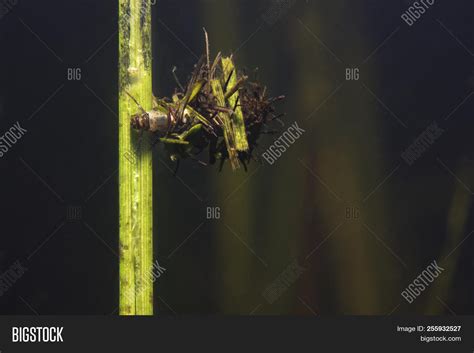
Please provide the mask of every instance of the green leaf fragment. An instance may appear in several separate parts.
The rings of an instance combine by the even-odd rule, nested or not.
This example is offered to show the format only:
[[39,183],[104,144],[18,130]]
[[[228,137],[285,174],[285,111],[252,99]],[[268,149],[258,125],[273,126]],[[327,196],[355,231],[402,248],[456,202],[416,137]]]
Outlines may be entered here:
[[[231,122],[235,139],[235,146],[238,151],[248,151],[249,146],[248,145],[247,137],[245,127],[244,119],[241,107],[237,104],[239,97],[239,91],[237,90],[234,94],[229,97],[227,101],[229,108],[235,110],[231,117]],[[234,64],[231,57],[223,57],[221,61],[224,77],[227,81],[230,75],[230,78],[228,82],[227,89],[228,90],[235,86],[237,82],[237,76]]]
[[[225,141],[230,163],[233,170],[238,169],[239,165],[237,150],[235,144],[235,138],[230,115],[226,112],[219,112],[218,115],[222,123],[222,127]],[[221,83],[219,79],[211,79],[211,86],[213,94],[216,98],[218,105],[223,107],[226,106],[223,89]]]
[[180,136],[181,141],[182,140],[187,140],[191,137],[193,136],[200,131],[201,131],[202,127],[202,124],[197,124],[193,126],[188,130],[186,131]]
[[200,82],[197,82],[193,85],[190,96],[189,97],[188,104],[192,102],[196,97],[201,90],[204,84],[204,82],[202,81],[198,81]]
[[167,144],[174,144],[185,145],[189,145],[189,142],[181,139],[165,138],[159,138],[160,142]]
[[204,125],[207,127],[212,129],[212,126],[210,122],[203,116],[198,112],[188,105],[186,108],[186,110],[192,118],[194,118],[198,120]]

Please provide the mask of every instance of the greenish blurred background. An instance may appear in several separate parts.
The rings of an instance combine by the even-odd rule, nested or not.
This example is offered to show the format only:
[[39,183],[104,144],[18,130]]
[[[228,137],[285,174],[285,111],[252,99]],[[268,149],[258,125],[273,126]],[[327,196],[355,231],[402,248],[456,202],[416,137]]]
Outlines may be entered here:
[[[400,17],[413,3],[409,1],[213,0],[182,1],[160,0],[153,7],[154,95],[169,96],[176,85],[170,70],[175,66],[181,81],[185,81],[204,48],[203,26],[208,31],[212,53],[233,54],[237,67],[250,73],[257,67],[259,80],[267,86],[270,95],[287,97],[277,108],[286,114],[276,133],[261,138],[258,157],[295,122],[305,131],[272,165],[262,158],[246,171],[231,172],[229,165],[204,168],[191,160],[182,162],[176,177],[172,172],[175,167],[161,148],[156,148],[154,186],[155,259],[167,270],[155,282],[155,307],[158,315],[191,314],[287,315],[394,314],[474,314],[472,192],[474,188],[473,93],[473,1],[436,2],[411,27]],[[29,270],[14,288],[0,298],[2,313],[30,314],[31,307],[41,314],[114,314],[118,304],[118,262],[114,249],[118,248],[117,122],[115,114],[117,105],[117,3],[88,1],[70,3],[54,1],[48,6],[25,0],[0,21],[0,39],[7,54],[1,58],[4,69],[0,94],[2,132],[20,119],[30,132],[2,161],[2,220],[6,235],[2,238],[0,262],[4,268],[23,257]],[[411,303],[403,299],[403,291],[434,261],[445,270]],[[82,82],[67,82],[50,100],[70,67],[82,67]],[[420,147],[419,141],[435,123],[439,136]],[[72,205],[81,208],[81,219],[70,220],[66,216]],[[402,157],[407,149],[418,155],[415,162]]]
[[[168,95],[173,82],[168,69],[176,64],[182,74],[188,72],[203,49],[202,26],[209,31],[212,52],[234,53],[238,67],[249,70],[259,67],[259,76],[273,95],[285,94],[288,99],[279,107],[286,113],[284,130],[296,121],[306,132],[273,165],[253,163],[248,173],[232,173],[228,165],[221,174],[189,163],[179,174],[182,179],[173,179],[165,168],[157,172],[158,192],[158,250],[170,271],[159,283],[158,291],[165,299],[161,309],[185,313],[272,314],[382,314],[412,312],[433,314],[447,312],[472,313],[472,239],[466,238],[471,230],[471,197],[472,169],[470,133],[473,102],[468,99],[471,91],[472,56],[458,41],[472,49],[472,13],[472,3],[437,4],[410,28],[399,16],[409,7],[410,2],[338,1],[198,1],[183,8],[182,4],[163,1],[156,11],[159,22],[156,28],[156,95]],[[400,294],[433,260],[446,270],[410,305]],[[444,132],[411,166],[400,156],[434,121]],[[220,207],[221,219],[206,219],[206,207]],[[261,154],[278,137],[278,133],[261,140]],[[164,200],[175,199],[177,204],[160,203],[160,191]],[[181,246],[170,258],[166,255],[177,246]]]

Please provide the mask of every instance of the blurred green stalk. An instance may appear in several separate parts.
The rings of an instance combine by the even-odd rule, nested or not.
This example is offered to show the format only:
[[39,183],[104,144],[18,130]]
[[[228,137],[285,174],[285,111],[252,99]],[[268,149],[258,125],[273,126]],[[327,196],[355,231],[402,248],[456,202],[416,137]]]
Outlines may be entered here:
[[[447,228],[445,244],[441,253],[438,259],[439,264],[446,269],[433,284],[431,290],[432,295],[428,297],[424,313],[430,315],[440,315],[444,313],[446,308],[441,301],[449,299],[450,290],[453,284],[455,272],[458,268],[459,262],[459,252],[455,251],[458,245],[462,243],[465,236],[467,223],[469,219],[469,213],[471,206],[471,195],[461,183],[456,183],[447,217]],[[462,166],[456,169],[455,174],[462,180],[473,180],[473,170]]]

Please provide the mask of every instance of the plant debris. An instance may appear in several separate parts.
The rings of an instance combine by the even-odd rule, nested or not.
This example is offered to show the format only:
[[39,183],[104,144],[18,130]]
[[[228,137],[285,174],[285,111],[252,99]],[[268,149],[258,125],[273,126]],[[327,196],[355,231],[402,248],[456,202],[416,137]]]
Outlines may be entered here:
[[175,92],[171,98],[154,98],[154,110],[146,112],[132,96],[143,113],[132,116],[131,125],[134,129],[151,132],[157,135],[157,142],[162,142],[171,159],[178,164],[181,159],[191,158],[204,165],[207,164],[196,157],[207,148],[211,165],[220,160],[220,170],[226,160],[229,160],[233,170],[237,169],[242,165],[246,171],[248,163],[252,160],[261,134],[270,133],[269,127],[272,122],[279,119],[283,114],[275,114],[274,103],[285,98],[280,96],[274,98],[268,97],[266,87],[258,82],[253,82],[243,73],[236,70],[232,56],[224,57],[219,53],[211,63],[209,53],[209,44],[206,32],[206,55],[202,56],[196,65],[187,85],[183,87],[173,71],[177,84]]

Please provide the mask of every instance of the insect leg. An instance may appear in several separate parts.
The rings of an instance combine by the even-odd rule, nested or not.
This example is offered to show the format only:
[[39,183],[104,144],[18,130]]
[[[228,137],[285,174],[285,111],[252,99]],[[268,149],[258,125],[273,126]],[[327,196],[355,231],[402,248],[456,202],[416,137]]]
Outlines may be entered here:
[[142,112],[142,113],[146,114],[147,113],[146,111],[133,96],[126,90],[125,89],[125,93],[135,102]]
[[172,70],[172,74],[178,86],[181,90],[182,91],[184,92],[185,90],[181,83],[180,83],[179,79],[176,74],[177,68],[175,65]]
[[176,165],[174,170],[173,172],[173,176],[176,177],[180,164],[180,160],[179,157],[176,161]]

